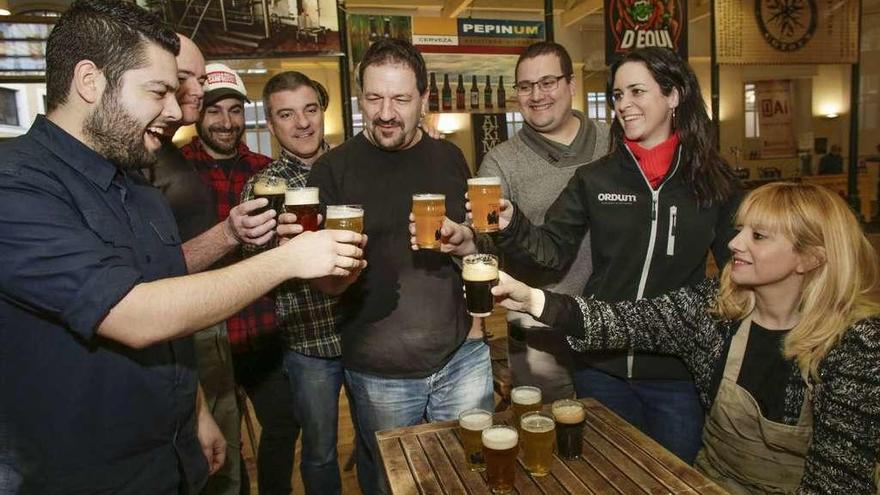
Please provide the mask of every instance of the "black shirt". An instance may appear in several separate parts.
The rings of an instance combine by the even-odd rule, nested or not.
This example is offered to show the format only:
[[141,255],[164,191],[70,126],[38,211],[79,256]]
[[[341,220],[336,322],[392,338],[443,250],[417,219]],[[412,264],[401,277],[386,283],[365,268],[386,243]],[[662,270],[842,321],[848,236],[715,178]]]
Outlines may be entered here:
[[465,219],[464,199],[469,172],[461,151],[453,144],[425,136],[411,149],[392,152],[380,150],[360,134],[321,157],[314,166],[308,181],[309,186],[319,187],[322,207],[335,204],[360,204],[364,206],[365,233],[369,236],[365,256],[368,266],[355,284],[346,291],[340,302],[343,361],[348,369],[388,378],[415,378],[428,376],[444,366],[466,338],[470,325],[463,298],[460,272],[449,255],[425,250],[411,251],[408,217],[414,193],[442,193],[446,195],[446,215],[459,223]]
[[785,414],[785,392],[789,377],[795,365],[794,361],[784,359],[782,352],[783,341],[789,331],[769,330],[753,322],[751,328],[743,359],[743,363],[737,380],[738,384],[749,392],[759,405],[762,414],[766,419],[781,423]]
[[103,318],[137,284],[186,273],[179,235],[167,202],[139,173],[125,173],[41,115],[26,135],[0,144],[0,257],[4,264],[0,274],[0,460],[0,486],[5,473],[17,472],[22,478],[18,493],[177,493],[182,484],[197,492],[207,473],[207,465],[197,440],[194,412],[197,384],[192,339],[182,339],[134,350],[95,334]]

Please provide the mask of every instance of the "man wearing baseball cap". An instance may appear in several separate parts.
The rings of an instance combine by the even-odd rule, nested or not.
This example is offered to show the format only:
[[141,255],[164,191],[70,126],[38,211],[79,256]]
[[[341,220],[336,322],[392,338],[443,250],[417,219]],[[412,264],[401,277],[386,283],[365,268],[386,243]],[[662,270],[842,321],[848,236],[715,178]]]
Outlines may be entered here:
[[[273,474],[268,471],[286,472],[289,480],[293,461],[293,451],[298,431],[293,415],[289,387],[282,372],[282,346],[276,322],[274,298],[270,294],[259,299],[226,321],[225,335],[217,339],[217,346],[229,359],[217,366],[234,364],[235,381],[242,385],[253,403],[262,431],[258,456],[258,475],[260,479]],[[206,77],[202,110],[195,124],[198,136],[181,149],[213,194],[217,218],[225,218],[238,202],[245,184],[249,178],[267,166],[272,161],[269,157],[252,152],[242,140],[245,130],[244,103],[249,102],[245,85],[237,73],[225,65],[213,63],[205,67]],[[239,457],[234,447],[240,444],[239,422],[221,428],[230,445],[229,466],[220,470],[221,478],[234,479],[239,473]],[[221,266],[241,260],[241,251],[235,250],[214,265]],[[234,382],[218,384],[218,394],[234,394]],[[203,380],[202,387],[209,387]]]

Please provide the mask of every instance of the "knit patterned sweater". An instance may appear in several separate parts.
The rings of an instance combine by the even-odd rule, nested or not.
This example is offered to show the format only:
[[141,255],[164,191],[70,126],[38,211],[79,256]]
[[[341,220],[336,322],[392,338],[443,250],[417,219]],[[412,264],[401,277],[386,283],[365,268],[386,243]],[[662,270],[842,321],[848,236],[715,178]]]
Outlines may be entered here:
[[[567,333],[570,346],[577,351],[634,349],[642,351],[669,353],[679,356],[693,374],[703,408],[709,412],[715,397],[717,369],[725,364],[730,342],[740,322],[719,319],[709,314],[718,292],[718,280],[708,280],[695,287],[683,288],[657,298],[609,303],[547,292],[544,312],[538,320]],[[867,495],[879,493],[875,478],[880,467],[880,318],[870,318],[856,323],[845,332],[840,341],[820,363],[818,382],[812,384],[813,435],[807,455],[804,475],[797,494]],[[784,392],[786,404],[785,424],[795,424],[806,386],[794,365]]]

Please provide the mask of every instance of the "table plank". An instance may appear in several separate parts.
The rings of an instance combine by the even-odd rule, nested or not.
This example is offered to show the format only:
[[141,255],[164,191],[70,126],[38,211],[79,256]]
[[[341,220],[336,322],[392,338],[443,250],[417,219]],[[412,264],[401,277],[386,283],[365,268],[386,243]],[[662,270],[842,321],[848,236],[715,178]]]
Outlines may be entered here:
[[481,495],[488,495],[489,491],[483,475],[469,470],[465,456],[463,445],[456,429],[448,429],[437,432],[437,433],[457,472],[466,487],[466,492],[470,494]]
[[443,491],[436,476],[434,471],[428,461],[426,454],[421,445],[417,436],[403,436],[399,440],[411,468],[415,480],[420,492],[425,495],[442,495]]
[[403,448],[397,438],[379,439],[379,448],[387,479],[392,492],[396,494],[406,495],[417,494],[419,493],[414,476],[407,462]]
[[444,493],[454,494],[465,493],[465,488],[460,479],[454,466],[448,456],[438,437],[439,432],[420,434],[418,438],[423,448],[427,458],[434,470]]

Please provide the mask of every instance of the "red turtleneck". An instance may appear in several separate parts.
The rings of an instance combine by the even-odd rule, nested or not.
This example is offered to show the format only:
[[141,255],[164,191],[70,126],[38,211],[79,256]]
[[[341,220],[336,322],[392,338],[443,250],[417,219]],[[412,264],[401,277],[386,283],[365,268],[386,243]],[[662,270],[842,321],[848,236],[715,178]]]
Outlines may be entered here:
[[677,133],[673,133],[668,139],[650,149],[643,148],[638,142],[625,139],[625,143],[636,159],[640,168],[651,185],[655,190],[662,182],[670,168],[673,157],[679,142],[679,138]]

